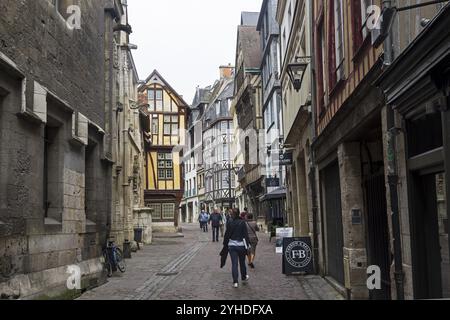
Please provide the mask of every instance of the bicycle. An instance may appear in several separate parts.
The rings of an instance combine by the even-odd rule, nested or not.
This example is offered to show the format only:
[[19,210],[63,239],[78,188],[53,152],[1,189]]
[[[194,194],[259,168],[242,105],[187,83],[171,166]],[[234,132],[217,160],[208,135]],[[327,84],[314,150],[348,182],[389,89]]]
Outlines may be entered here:
[[116,246],[114,242],[115,241],[108,241],[106,248],[103,252],[103,256],[105,261],[105,266],[107,273],[107,277],[112,277],[114,271],[118,270],[123,273],[126,271],[126,266],[121,249]]

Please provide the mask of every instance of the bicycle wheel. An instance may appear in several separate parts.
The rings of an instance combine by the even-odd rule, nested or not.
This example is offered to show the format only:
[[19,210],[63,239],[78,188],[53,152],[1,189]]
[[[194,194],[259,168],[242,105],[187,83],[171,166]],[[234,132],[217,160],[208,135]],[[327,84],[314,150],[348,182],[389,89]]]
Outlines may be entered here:
[[116,259],[117,267],[123,274],[126,270],[126,266],[125,261],[123,257],[123,253],[122,253],[121,249],[117,248],[116,251]]
[[112,277],[113,273],[113,269],[111,263],[111,262],[107,253],[105,252],[103,252],[103,253],[105,268],[107,272],[107,277]]

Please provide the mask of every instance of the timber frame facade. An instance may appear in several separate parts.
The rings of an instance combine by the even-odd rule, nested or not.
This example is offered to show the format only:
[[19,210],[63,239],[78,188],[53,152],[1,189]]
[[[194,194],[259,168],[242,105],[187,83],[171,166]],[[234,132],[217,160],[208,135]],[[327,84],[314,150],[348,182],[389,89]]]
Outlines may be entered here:
[[141,110],[147,117],[149,131],[143,133],[147,136],[146,155],[146,186],[144,194],[145,205],[153,210],[152,217],[154,231],[172,231],[178,227],[179,217],[179,208],[184,192],[184,181],[183,181],[181,160],[183,156],[180,146],[185,146],[185,134],[187,119],[187,111],[188,105],[183,99],[156,70],[155,70],[138,89],[139,95],[139,103]]

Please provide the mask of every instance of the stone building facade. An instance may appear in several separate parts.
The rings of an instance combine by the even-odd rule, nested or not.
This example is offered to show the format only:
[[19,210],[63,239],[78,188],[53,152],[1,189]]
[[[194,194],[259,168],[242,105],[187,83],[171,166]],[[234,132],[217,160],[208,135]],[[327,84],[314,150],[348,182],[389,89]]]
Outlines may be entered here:
[[141,118],[138,101],[138,91],[139,79],[136,66],[131,51],[138,48],[129,42],[131,30],[128,19],[128,6],[126,0],[122,0],[124,12],[121,18],[119,32],[115,33],[114,42],[116,59],[114,64],[117,102],[114,110],[113,151],[114,164],[113,169],[112,193],[113,197],[113,210],[111,232],[110,237],[120,245],[127,241],[134,242],[134,228],[142,229],[144,238],[140,242],[151,243],[152,238],[151,221],[151,210],[144,207],[144,153],[143,137],[140,124]]
[[113,141],[112,134],[116,104],[114,69],[117,62],[113,40],[124,11],[120,1],[75,1],[80,9],[82,19],[79,28],[66,22],[69,2],[41,0],[19,1],[6,0],[1,2],[0,31],[0,260],[0,294],[2,298],[30,298],[60,294],[66,290],[67,266],[76,265],[81,269],[83,289],[102,283],[103,267],[100,257],[111,227]]
[[260,37],[257,27],[259,13],[243,12],[240,25],[238,27],[236,49],[236,73],[234,81],[234,95],[231,112],[236,119],[238,130],[235,140],[236,148],[235,156],[239,157],[241,153],[243,162],[237,163],[239,188],[242,192],[243,206],[248,208],[248,212],[252,213],[255,218],[260,218],[265,225],[265,216],[261,216],[261,207],[260,198],[265,192],[263,185],[264,178],[265,158],[262,147],[264,139],[262,132],[263,124],[262,103],[261,58],[261,46]]
[[[449,223],[449,210],[448,201],[450,194],[449,160],[450,78],[449,69],[450,31],[449,27],[450,15],[450,5],[446,3],[432,3],[415,9],[402,11],[395,15],[389,35],[384,44],[386,55],[384,72],[375,84],[383,90],[387,105],[382,108],[382,122],[384,135],[385,172],[387,183],[388,212],[392,212],[392,221],[389,225],[393,260],[390,270],[391,296],[395,299],[437,299],[450,297]],[[396,6],[400,8],[408,5],[408,1],[384,1],[385,7]]]
[[260,220],[264,225],[273,224],[271,225],[283,224],[287,221],[286,212],[286,169],[279,164],[280,150],[280,144],[284,142],[283,136],[282,113],[282,95],[280,75],[281,73],[279,52],[280,30],[276,17],[279,0],[265,0],[262,4],[258,22],[257,29],[260,33],[262,58],[261,66],[262,92],[262,106],[264,122],[263,138],[264,142],[263,148],[266,155],[264,163],[265,168],[263,185],[265,190],[261,202]]

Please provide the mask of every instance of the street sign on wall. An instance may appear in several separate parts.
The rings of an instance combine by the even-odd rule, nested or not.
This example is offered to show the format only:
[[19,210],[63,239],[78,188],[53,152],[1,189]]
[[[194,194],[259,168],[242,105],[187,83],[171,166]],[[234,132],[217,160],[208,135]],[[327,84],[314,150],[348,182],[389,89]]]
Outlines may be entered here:
[[311,238],[307,237],[300,237],[296,238],[283,238],[283,274],[287,275],[310,274],[314,274],[314,268],[313,251],[311,242]]

